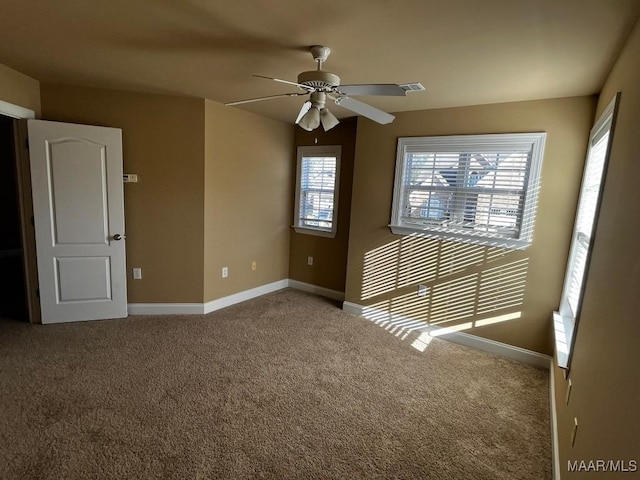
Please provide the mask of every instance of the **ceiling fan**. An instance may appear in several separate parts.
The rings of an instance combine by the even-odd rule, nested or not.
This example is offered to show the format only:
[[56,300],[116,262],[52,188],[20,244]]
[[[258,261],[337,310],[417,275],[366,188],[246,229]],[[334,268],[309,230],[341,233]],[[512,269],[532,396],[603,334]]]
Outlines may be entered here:
[[390,114],[365,103],[355,100],[351,96],[367,95],[380,96],[406,96],[406,90],[397,84],[366,84],[340,85],[340,79],[337,75],[322,70],[322,65],[328,57],[331,51],[329,47],[316,45],[311,47],[310,51],[317,64],[317,69],[300,73],[296,82],[258,75],[252,75],[255,77],[269,79],[277,82],[296,86],[303,91],[262,97],[226,103],[225,105],[237,105],[283,97],[310,96],[309,100],[304,103],[295,122],[302,128],[310,132],[322,124],[325,131],[335,127],[340,121],[324,106],[328,97],[338,105],[381,124],[391,123],[395,117]]

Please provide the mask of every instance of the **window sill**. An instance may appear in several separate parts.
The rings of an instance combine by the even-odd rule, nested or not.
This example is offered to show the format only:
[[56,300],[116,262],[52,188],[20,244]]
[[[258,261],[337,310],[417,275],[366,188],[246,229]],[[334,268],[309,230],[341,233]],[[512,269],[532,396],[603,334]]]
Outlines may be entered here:
[[295,232],[300,234],[311,235],[329,238],[335,238],[337,232],[331,231],[323,230],[303,227],[293,226]]
[[557,312],[553,312],[553,317],[556,361],[559,367],[565,369],[569,369],[569,357],[575,322],[572,317],[563,316]]
[[410,235],[419,237],[432,238],[440,240],[448,240],[466,243],[505,248],[516,250],[523,250],[529,247],[531,243],[525,240],[511,239],[491,237],[485,237],[477,235],[438,231],[436,230],[424,229],[395,225],[387,225],[393,234],[406,236]]

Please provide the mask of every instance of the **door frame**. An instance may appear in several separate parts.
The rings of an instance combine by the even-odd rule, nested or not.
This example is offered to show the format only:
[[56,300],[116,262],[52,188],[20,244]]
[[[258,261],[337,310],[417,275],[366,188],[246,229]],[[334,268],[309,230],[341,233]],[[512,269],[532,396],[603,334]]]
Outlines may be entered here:
[[18,196],[20,215],[20,228],[23,257],[23,264],[29,320],[30,323],[41,323],[40,304],[38,294],[38,281],[35,236],[35,229],[32,221],[33,217],[33,206],[28,145],[27,120],[35,118],[35,111],[0,100],[0,114],[14,118],[14,140]]

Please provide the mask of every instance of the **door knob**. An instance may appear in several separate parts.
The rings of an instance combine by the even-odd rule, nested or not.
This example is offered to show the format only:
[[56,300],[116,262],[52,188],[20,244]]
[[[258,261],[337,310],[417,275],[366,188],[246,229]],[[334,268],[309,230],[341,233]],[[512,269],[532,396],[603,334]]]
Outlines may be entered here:
[[122,240],[122,239],[126,238],[126,235],[116,234],[113,236],[113,240],[118,241]]

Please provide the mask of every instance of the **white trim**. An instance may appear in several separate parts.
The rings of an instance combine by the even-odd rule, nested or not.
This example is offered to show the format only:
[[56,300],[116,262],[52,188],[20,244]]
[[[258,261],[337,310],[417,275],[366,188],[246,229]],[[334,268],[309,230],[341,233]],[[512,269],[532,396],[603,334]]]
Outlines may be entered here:
[[[565,369],[569,369],[576,328],[580,315],[581,307],[588,279],[592,251],[595,243],[600,210],[606,179],[609,159],[615,132],[615,125],[621,93],[618,92],[597,121],[590,132],[583,175],[575,217],[559,308],[557,312],[553,312],[555,340],[558,366]],[[592,150],[594,145],[601,141],[606,133],[609,133],[605,153],[602,159],[602,169],[600,175],[599,189],[595,202],[590,236],[579,230],[579,223],[582,211],[589,208],[585,203],[585,194],[589,176],[588,174],[593,164]],[[572,279],[580,278],[578,296],[574,305],[575,311],[569,298],[572,287]],[[579,247],[583,247],[586,239],[586,253],[583,270],[577,269],[577,259]],[[585,239],[579,240],[581,233]]]
[[239,303],[273,292],[289,287],[289,279],[284,279],[272,283],[247,290],[211,301],[204,304],[204,313],[206,314]]
[[552,458],[553,480],[560,480],[561,476],[558,435],[557,414],[556,403],[555,380],[555,367],[552,360],[549,367],[550,373],[550,385],[549,389],[550,393],[550,410],[552,437],[551,439],[552,443]]
[[552,314],[552,318],[555,342],[555,355],[557,366],[564,369],[568,369],[569,357],[569,353],[575,325],[573,317],[562,316],[559,312],[554,311]]
[[[337,231],[339,197],[341,164],[341,157],[342,145],[315,145],[313,146],[297,146],[297,153],[296,182],[295,194],[294,223],[293,227],[297,233],[324,237],[335,238]],[[300,202],[302,170],[302,162],[304,157],[336,157],[336,162],[335,181],[334,185],[333,210],[330,230],[301,225],[300,218]]]
[[[395,173],[390,226],[392,233],[399,235],[404,235],[416,233],[429,235],[434,238],[451,238],[464,242],[487,244],[497,240],[509,248],[520,249],[528,247],[532,242],[534,222],[537,207],[538,195],[546,137],[546,132],[537,132],[533,133],[515,133],[418,137],[399,137],[397,143]],[[405,176],[407,166],[406,155],[415,151],[434,153],[441,152],[473,152],[484,151],[484,149],[493,152],[510,152],[519,150],[530,151],[530,159],[526,174],[526,185],[524,185],[524,201],[519,213],[521,223],[517,238],[510,238],[497,234],[459,232],[442,226],[435,227],[403,224],[401,218],[404,206]]]
[[289,279],[288,286],[292,288],[314,294],[321,296],[339,301],[343,301],[345,296],[344,292],[342,292],[322,287],[291,279]]
[[335,238],[337,232],[335,231],[325,230],[307,227],[298,227],[294,225],[292,228],[294,228],[295,232],[299,234],[312,235],[330,238]]
[[363,306],[353,303],[344,300],[343,305],[343,311],[344,311],[351,314],[359,316],[363,316],[362,314],[363,310]]
[[200,303],[129,303],[127,306],[127,311],[129,315],[173,315],[182,314],[191,315],[204,314],[204,304]]
[[288,278],[234,294],[204,303],[132,303],[128,304],[128,315],[172,315],[176,314],[193,315],[203,315],[253,298],[280,290],[288,287],[289,283]]
[[35,111],[16,105],[0,100],[0,114],[19,119],[35,119]]
[[289,287],[340,301],[344,300],[344,293],[326,288],[290,279],[284,279],[241,292],[204,303],[132,303],[128,304],[128,315],[174,315],[178,314],[191,315],[203,315],[224,308],[270,293]]
[[368,307],[345,301],[343,305],[343,310],[370,320],[382,323],[393,322],[400,329],[430,333],[435,332],[432,336],[474,348],[534,366],[544,368],[549,368],[551,357],[536,352],[499,342],[458,331],[452,331],[445,333],[435,333],[444,329],[441,327],[428,325],[424,322],[412,318],[390,313],[383,310]]
[[389,224],[388,227],[394,235],[408,236],[437,239],[445,241],[455,241],[492,247],[503,248],[508,248],[514,250],[524,250],[530,246],[531,242],[527,240],[512,239],[487,236],[480,234],[473,234],[455,233],[436,229],[426,230]]

